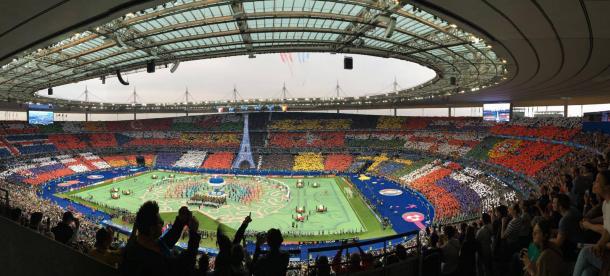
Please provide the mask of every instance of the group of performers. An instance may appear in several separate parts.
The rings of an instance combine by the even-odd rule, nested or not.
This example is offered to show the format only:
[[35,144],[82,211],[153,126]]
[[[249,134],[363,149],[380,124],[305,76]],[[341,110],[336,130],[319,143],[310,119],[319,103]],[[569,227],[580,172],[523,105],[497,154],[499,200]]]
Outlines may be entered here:
[[249,204],[254,201],[258,201],[263,192],[262,186],[258,183],[252,185],[241,183],[229,183],[224,188],[226,193],[229,199],[243,204]]

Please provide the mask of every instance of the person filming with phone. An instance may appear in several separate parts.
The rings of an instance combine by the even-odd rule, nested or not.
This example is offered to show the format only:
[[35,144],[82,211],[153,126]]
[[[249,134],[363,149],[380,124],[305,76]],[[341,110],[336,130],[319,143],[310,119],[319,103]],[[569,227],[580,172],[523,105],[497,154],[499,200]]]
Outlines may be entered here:
[[523,270],[525,275],[536,276],[555,276],[568,275],[569,271],[562,266],[564,265],[561,249],[550,241],[551,233],[551,224],[546,220],[540,220],[535,225],[533,229],[533,242],[539,254],[534,262],[529,254],[533,253],[524,248],[520,252],[520,258],[524,266]]

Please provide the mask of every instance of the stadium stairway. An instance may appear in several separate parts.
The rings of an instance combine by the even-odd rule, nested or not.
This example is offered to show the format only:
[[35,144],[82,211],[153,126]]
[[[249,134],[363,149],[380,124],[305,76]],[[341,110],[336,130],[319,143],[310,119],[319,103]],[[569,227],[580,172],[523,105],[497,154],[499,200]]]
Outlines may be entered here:
[[21,226],[12,221],[0,216],[0,236],[5,238],[0,239],[0,266],[3,272],[11,273],[2,275],[42,275],[49,276],[53,275],[72,276],[80,276],[85,275],[89,276],[116,275],[120,275],[116,270],[66,246],[48,238],[29,229]]

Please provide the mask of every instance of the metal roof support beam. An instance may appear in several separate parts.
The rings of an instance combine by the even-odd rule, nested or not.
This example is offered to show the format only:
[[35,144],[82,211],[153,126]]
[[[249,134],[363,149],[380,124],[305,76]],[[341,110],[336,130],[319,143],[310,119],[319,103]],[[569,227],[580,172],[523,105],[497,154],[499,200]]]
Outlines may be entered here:
[[248,27],[247,20],[242,1],[234,0],[231,4],[231,8],[233,13],[233,17],[238,27],[244,44],[247,50],[251,53],[252,47],[252,40],[251,36],[248,31]]

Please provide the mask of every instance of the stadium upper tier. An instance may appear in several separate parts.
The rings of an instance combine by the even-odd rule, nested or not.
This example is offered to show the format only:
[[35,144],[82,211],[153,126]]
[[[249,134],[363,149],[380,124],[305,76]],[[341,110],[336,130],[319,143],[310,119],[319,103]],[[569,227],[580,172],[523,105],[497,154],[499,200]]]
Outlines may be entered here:
[[[500,59],[485,41],[449,22],[403,1],[386,0],[370,1],[347,0],[343,1],[286,0],[280,1],[201,1],[179,0],[125,15],[71,36],[54,44],[27,53],[0,68],[0,97],[19,102],[53,102],[58,109],[83,110],[82,102],[46,98],[33,94],[38,90],[89,79],[114,76],[117,71],[127,72],[145,68],[150,61],[161,67],[183,61],[239,55],[286,52],[320,52],[360,54],[411,61],[436,70],[437,77],[420,86],[382,95],[340,98],[256,99],[237,101],[202,102],[187,105],[192,112],[212,112],[219,106],[239,107],[243,105],[289,103],[293,109],[315,109],[357,106],[404,105],[409,102],[443,96],[470,93],[495,85],[504,80],[508,72],[505,67],[506,60]],[[160,110],[185,109],[185,105],[171,106],[116,103],[112,105],[95,105],[96,109],[114,112],[156,112]]]
[[[546,177],[541,175],[548,166],[575,151],[601,152],[605,141],[591,138],[590,134],[581,132],[581,124],[578,118],[554,119],[518,119],[508,123],[489,123],[477,118],[431,118],[301,113],[253,113],[249,115],[250,137],[256,168],[304,171],[358,171],[363,168],[372,171],[399,171],[405,164],[401,154],[417,153],[459,160],[473,160],[499,166],[528,178],[540,179]],[[199,167],[214,169],[230,169],[242,139],[243,118],[239,113],[203,116],[111,122],[58,122],[45,126],[29,125],[23,122],[0,122],[0,158],[22,160],[22,166],[10,166],[10,172],[27,177],[24,168],[41,165],[37,158],[43,158],[46,165],[64,164],[65,173],[135,164],[135,154],[147,152],[147,163],[159,166]],[[103,157],[89,158],[79,155],[86,152],[95,153]],[[117,154],[121,157],[108,159],[104,156]],[[68,161],[58,159],[57,155],[64,155]],[[41,183],[49,179],[43,178],[35,181]]]
[[[483,210],[519,196],[525,196],[537,189],[537,185],[557,181],[561,171],[573,160],[589,159],[604,151],[609,143],[607,137],[581,131],[580,118],[515,119],[509,123],[490,123],[477,118],[435,118],[401,117],[316,113],[251,113],[248,117],[249,133],[255,168],[240,166],[242,172],[299,174],[308,173],[339,173],[357,178],[362,173],[387,179],[421,193],[434,207],[435,221],[440,223],[466,219],[479,214]],[[232,168],[239,151],[243,133],[244,117],[239,114],[218,114],[214,115],[115,122],[58,122],[48,126],[36,126],[18,122],[0,122],[0,157],[6,161],[0,177],[14,183],[24,183],[40,187],[51,180],[98,171],[137,165],[137,156],[143,156],[145,164],[150,167],[164,169],[203,170],[214,173],[238,172]],[[358,188],[364,193],[376,194],[366,185]]]

